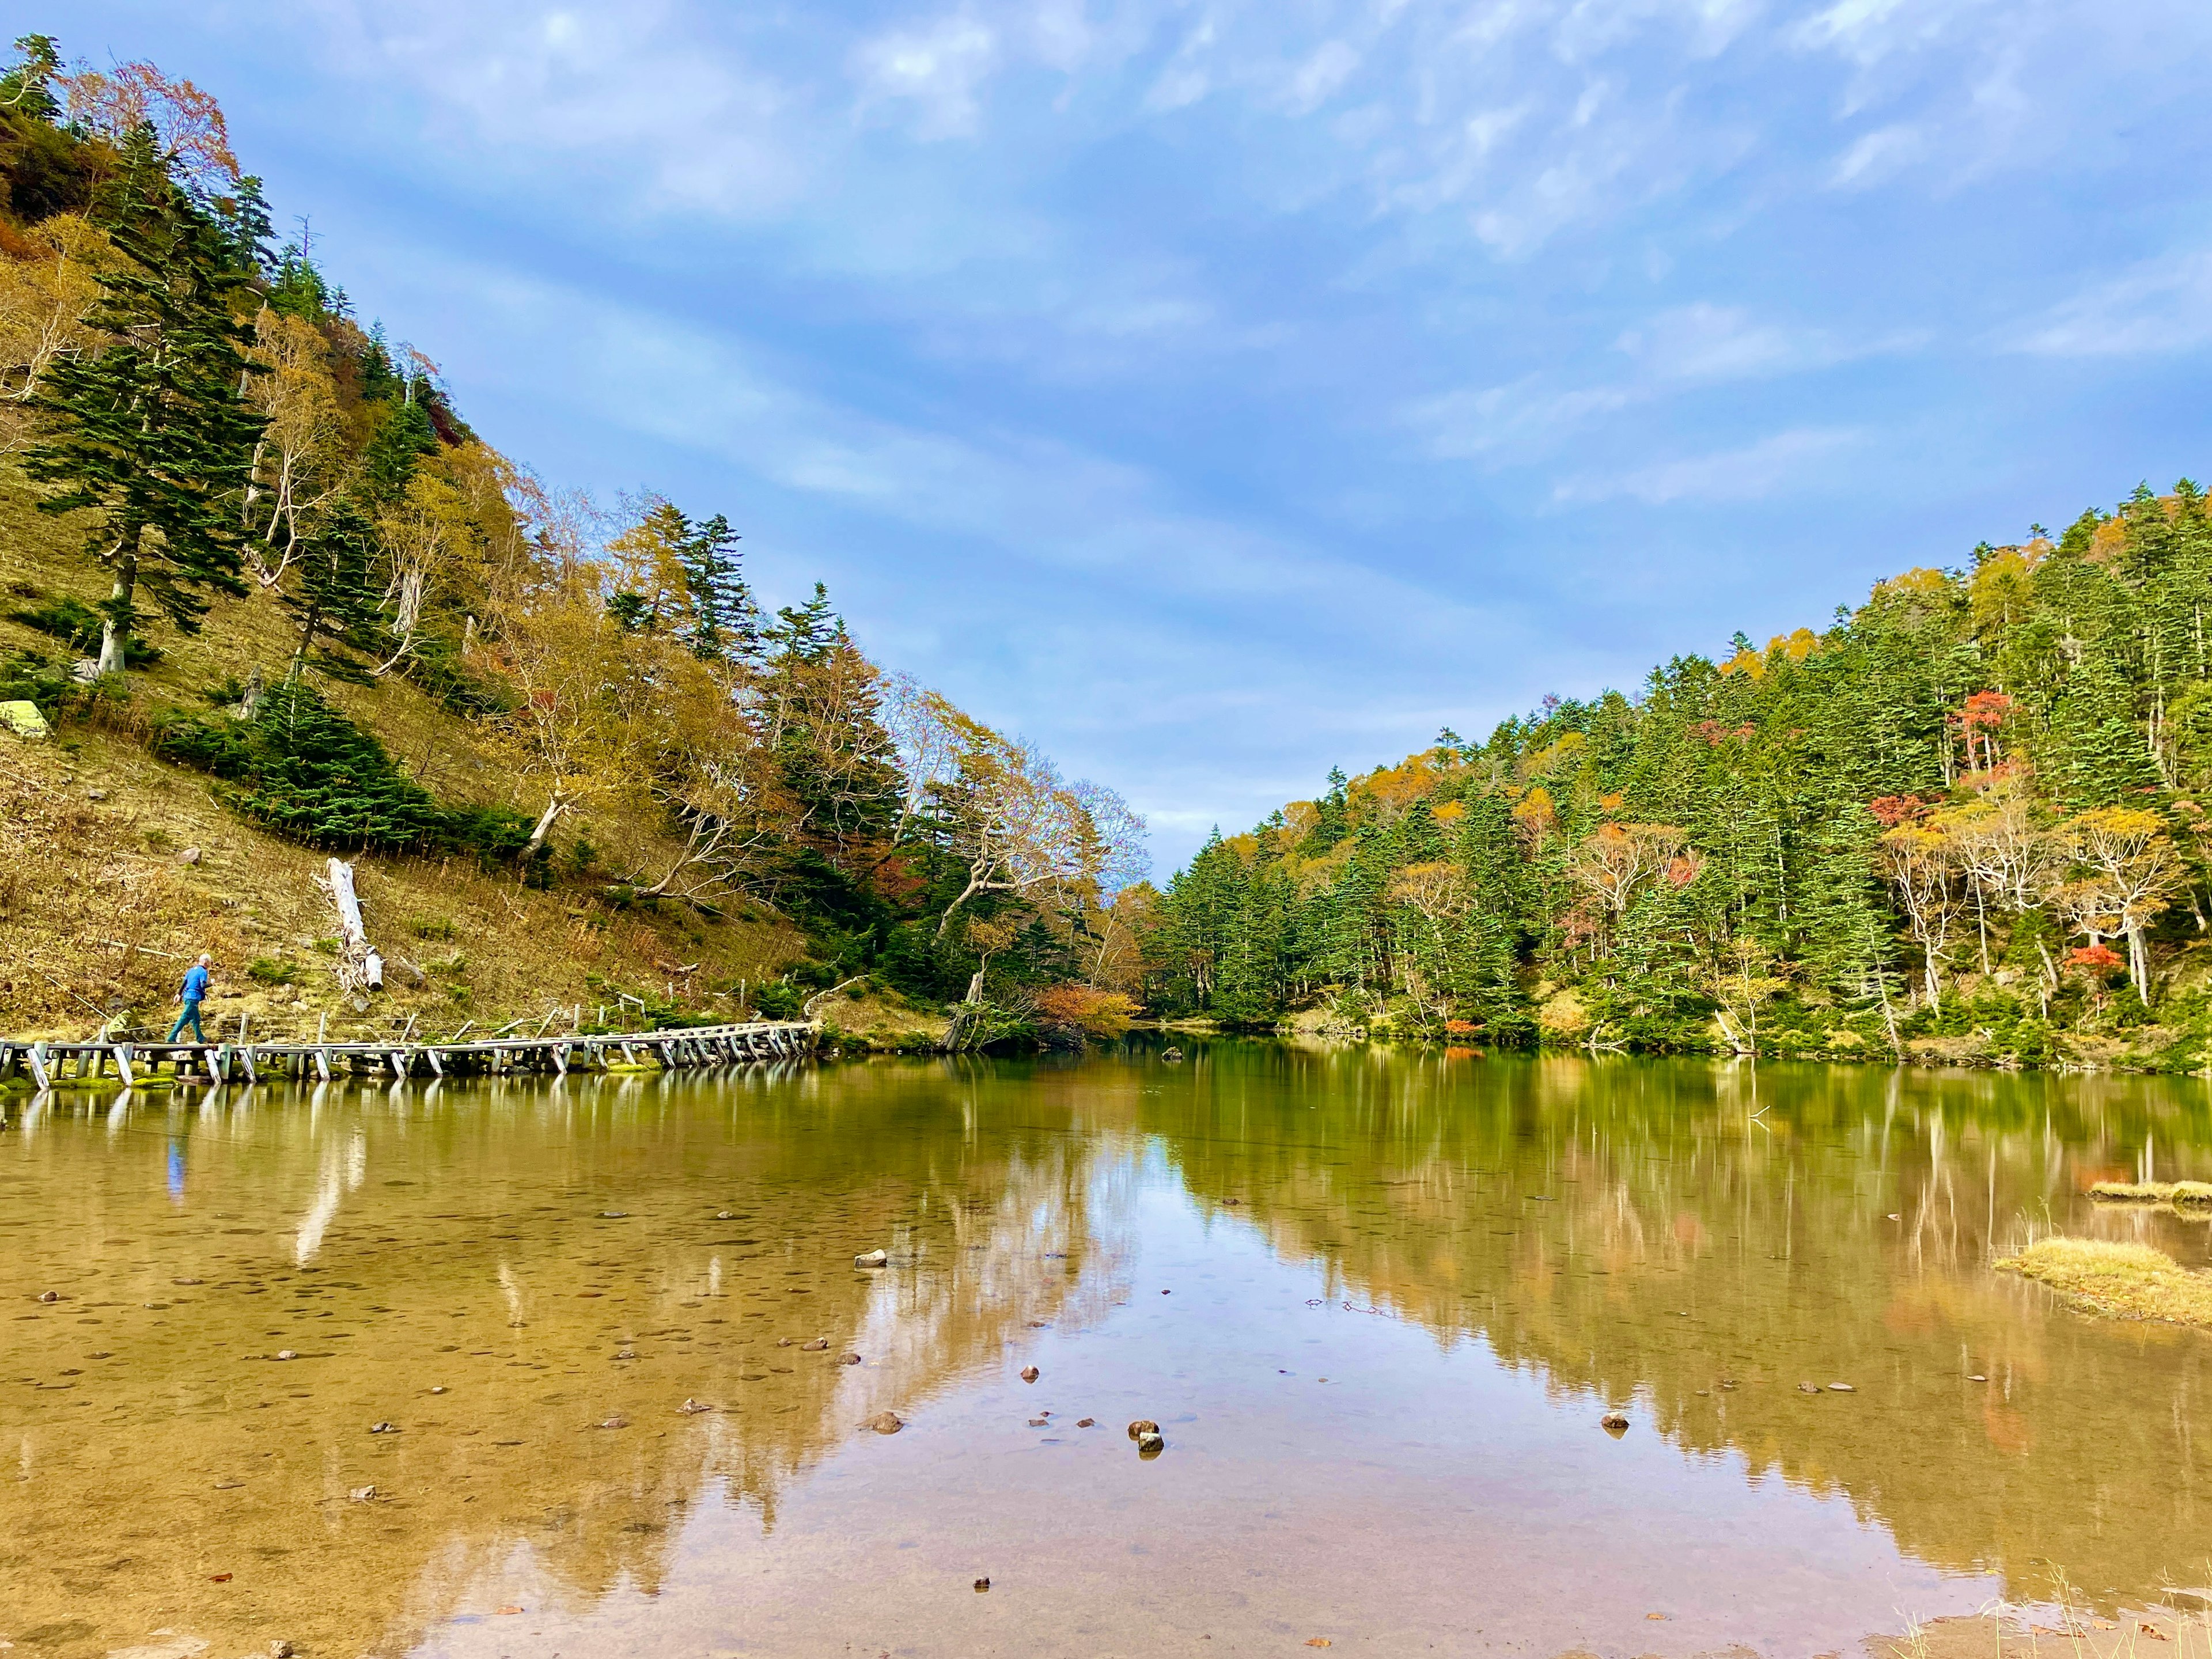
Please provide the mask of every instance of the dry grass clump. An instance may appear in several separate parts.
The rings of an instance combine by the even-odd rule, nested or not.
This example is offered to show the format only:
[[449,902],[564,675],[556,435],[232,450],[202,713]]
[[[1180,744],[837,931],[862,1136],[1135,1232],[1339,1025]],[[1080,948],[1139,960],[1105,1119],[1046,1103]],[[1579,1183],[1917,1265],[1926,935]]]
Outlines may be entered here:
[[2102,1203],[2173,1206],[2177,1210],[2212,1213],[2212,1183],[2191,1181],[2173,1182],[2097,1182],[2089,1188],[2092,1200]]
[[2149,1246],[2060,1237],[2039,1240],[2014,1256],[1995,1263],[1998,1270],[2014,1272],[2052,1287],[2072,1306],[2111,1316],[2212,1327],[2212,1274],[2185,1268],[2165,1253]]

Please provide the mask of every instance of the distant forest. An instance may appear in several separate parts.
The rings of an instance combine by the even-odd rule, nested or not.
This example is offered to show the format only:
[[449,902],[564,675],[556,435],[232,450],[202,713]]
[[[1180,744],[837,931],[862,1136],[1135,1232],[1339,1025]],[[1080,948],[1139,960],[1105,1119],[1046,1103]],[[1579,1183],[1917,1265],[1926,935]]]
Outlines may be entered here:
[[1877,585],[1864,604],[1759,647],[1739,635],[1723,661],[1682,655],[1652,672],[1639,695],[1556,699],[1474,743],[1444,731],[1431,749],[1287,806],[1248,833],[1214,840],[1158,894],[1144,894],[1143,995],[1158,1009],[1261,1026],[1307,1009],[1306,1024],[1481,1042],[1778,1054],[1911,1053],[1929,1059],[2204,1066],[2206,889],[2212,878],[2212,823],[2199,801],[2212,781],[2212,526],[2200,489],[2187,479],[2010,546],[1979,545],[1961,569],[1917,568]]

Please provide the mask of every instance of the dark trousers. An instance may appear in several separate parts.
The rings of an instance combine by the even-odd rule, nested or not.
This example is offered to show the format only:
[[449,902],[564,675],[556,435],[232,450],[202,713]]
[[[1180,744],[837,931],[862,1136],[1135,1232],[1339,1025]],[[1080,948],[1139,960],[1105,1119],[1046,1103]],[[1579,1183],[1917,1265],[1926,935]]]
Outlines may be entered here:
[[200,1017],[200,1002],[195,1000],[184,1001],[181,1013],[168,1036],[168,1042],[175,1042],[187,1024],[191,1025],[196,1042],[205,1043],[208,1040],[201,1026]]

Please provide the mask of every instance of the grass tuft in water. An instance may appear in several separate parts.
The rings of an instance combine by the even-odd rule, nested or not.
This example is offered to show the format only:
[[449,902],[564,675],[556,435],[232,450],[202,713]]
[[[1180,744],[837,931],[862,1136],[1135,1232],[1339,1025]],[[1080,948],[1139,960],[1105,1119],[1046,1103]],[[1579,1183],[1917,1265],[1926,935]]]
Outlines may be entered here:
[[2027,1247],[2018,1255],[1996,1262],[1996,1267],[2050,1285],[2076,1308],[2118,1316],[2158,1320],[2212,1328],[2212,1273],[2189,1270],[2160,1250],[2146,1245],[2051,1237]]

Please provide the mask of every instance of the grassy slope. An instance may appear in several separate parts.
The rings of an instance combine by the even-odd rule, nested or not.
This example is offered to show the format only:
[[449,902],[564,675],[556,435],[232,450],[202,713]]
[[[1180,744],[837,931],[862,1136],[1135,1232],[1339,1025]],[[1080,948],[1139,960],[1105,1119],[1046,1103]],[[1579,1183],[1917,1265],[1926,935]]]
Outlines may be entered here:
[[[327,856],[268,836],[216,803],[203,775],[152,760],[140,743],[149,718],[165,707],[208,708],[201,690],[259,667],[266,679],[280,675],[292,647],[285,615],[266,596],[218,602],[197,637],[156,624],[147,630],[165,659],[132,678],[131,702],[96,725],[65,726],[44,744],[0,735],[0,1033],[87,1034],[105,1011],[127,1005],[142,1024],[161,1014],[191,953],[214,951],[222,969],[211,1008],[229,1025],[250,1011],[256,1032],[312,1031],[327,1011],[332,1034],[378,1031],[416,1012],[422,1030],[450,1030],[473,1018],[481,1027],[580,1001],[588,1018],[620,988],[704,1011],[733,1011],[735,1000],[714,992],[772,975],[802,953],[803,940],[774,917],[709,921],[672,908],[656,915],[610,910],[574,889],[534,892],[465,861],[362,859],[356,865],[372,939],[398,965],[392,990],[362,1014],[339,999],[329,958],[315,945],[337,931],[333,910],[313,883]],[[475,729],[407,684],[389,679],[368,689],[326,683],[331,699],[369,728],[427,787],[453,800],[507,801],[535,813],[526,784]],[[0,463],[0,648],[63,655],[61,643],[4,616],[39,598],[104,596],[100,574],[77,556],[78,532],[33,510],[31,492],[13,466]],[[658,829],[608,807],[579,827],[601,847],[637,848],[645,865],[659,848]],[[295,969],[294,984],[264,988],[242,972],[257,957]]]

